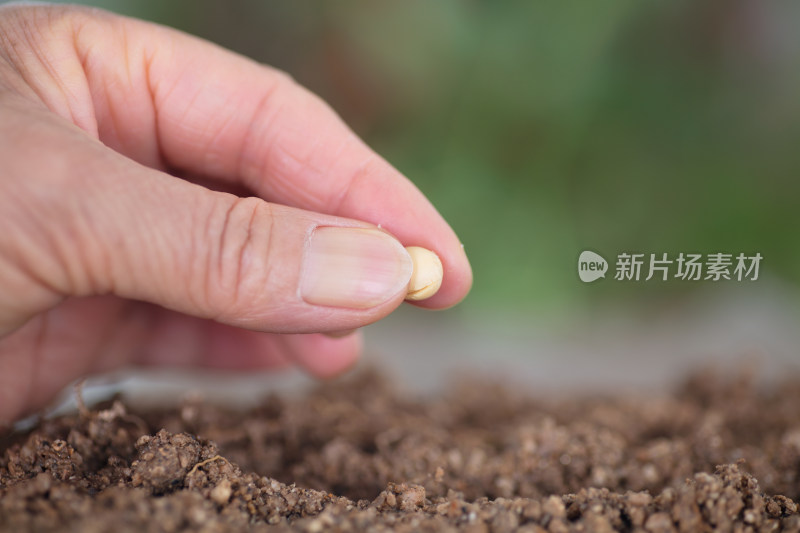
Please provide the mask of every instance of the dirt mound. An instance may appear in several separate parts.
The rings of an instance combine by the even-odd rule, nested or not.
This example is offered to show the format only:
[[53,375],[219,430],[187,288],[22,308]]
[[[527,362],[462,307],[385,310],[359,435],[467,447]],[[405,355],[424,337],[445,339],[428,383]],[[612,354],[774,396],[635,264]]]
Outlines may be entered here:
[[374,372],[364,372],[351,379],[323,386],[298,399],[268,398],[249,411],[234,411],[192,402],[171,410],[136,412],[118,400],[100,409],[44,421],[28,433],[7,435],[0,442],[0,530],[7,531],[311,531],[512,531],[699,531],[713,529],[743,531],[800,531],[797,502],[800,493],[800,379],[760,391],[746,377],[726,381],[711,373],[695,375],[673,394],[648,397],[589,395],[547,400],[477,380],[465,382],[438,397],[415,398],[393,390],[391,382]]

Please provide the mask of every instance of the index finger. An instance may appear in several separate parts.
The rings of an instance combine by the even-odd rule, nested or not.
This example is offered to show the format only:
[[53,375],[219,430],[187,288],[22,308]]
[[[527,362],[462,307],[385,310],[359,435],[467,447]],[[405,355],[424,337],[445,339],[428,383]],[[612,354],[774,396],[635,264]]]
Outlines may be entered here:
[[448,307],[463,299],[473,282],[470,266],[457,236],[423,194],[409,180],[364,144],[322,100],[303,88],[285,74],[178,31],[120,17],[111,17],[118,30],[88,21],[75,41],[92,91],[100,139],[132,157],[217,179],[239,182],[270,201],[314,211],[366,221],[379,226],[396,236],[405,245],[417,245],[436,251],[444,265],[444,280],[439,293],[417,305],[433,308]]

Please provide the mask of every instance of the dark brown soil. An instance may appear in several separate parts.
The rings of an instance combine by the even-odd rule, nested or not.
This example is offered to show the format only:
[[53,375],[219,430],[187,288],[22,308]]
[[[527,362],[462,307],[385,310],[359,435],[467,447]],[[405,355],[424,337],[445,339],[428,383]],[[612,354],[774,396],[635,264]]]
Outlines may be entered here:
[[6,436],[0,443],[0,530],[5,531],[299,531],[595,531],[800,531],[797,502],[800,497],[800,380],[787,380],[786,384],[759,391],[748,379],[717,379],[713,373],[697,374],[673,394],[654,397],[590,396],[544,401],[529,394],[475,381],[461,384],[442,396],[418,400],[392,390],[387,380],[371,371],[325,386],[293,401],[270,396],[255,409],[239,413],[193,402],[165,412],[134,412],[118,400],[102,409],[42,422],[29,433]]

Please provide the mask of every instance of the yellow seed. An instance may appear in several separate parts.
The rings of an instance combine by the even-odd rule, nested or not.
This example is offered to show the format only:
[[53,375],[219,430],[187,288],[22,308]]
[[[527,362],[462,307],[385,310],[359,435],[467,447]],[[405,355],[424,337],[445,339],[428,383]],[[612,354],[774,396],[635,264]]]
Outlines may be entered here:
[[438,256],[433,252],[424,248],[415,246],[405,247],[413,262],[413,272],[408,286],[406,300],[423,300],[431,297],[438,291],[442,283],[443,275],[443,266]]

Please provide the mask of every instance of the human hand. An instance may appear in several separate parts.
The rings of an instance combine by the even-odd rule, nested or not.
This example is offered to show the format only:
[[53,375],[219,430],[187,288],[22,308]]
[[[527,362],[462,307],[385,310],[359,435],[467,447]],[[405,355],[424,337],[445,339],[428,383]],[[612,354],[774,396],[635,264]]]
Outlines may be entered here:
[[332,376],[352,365],[362,345],[359,333],[337,338],[319,333],[355,329],[386,316],[404,300],[410,269],[403,245],[417,245],[436,251],[444,266],[444,282],[436,295],[415,305],[440,309],[460,302],[471,286],[471,271],[457,237],[422,194],[409,181],[363,144],[324,103],[281,73],[174,30],[88,8],[43,6],[7,6],[0,8],[0,340],[0,421],[8,422],[45,403],[67,383],[81,376],[129,365],[201,366],[232,369],[274,368],[295,362],[317,376]]

